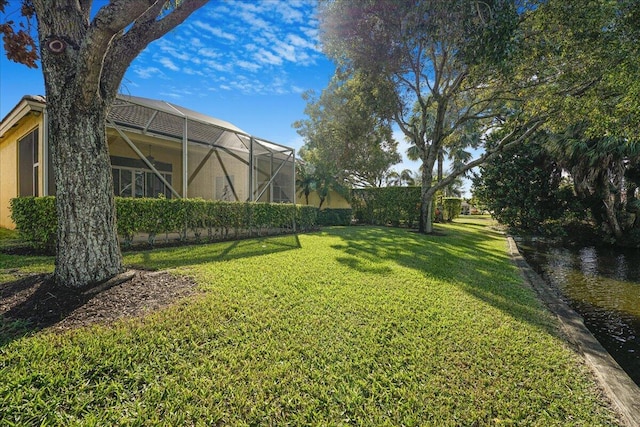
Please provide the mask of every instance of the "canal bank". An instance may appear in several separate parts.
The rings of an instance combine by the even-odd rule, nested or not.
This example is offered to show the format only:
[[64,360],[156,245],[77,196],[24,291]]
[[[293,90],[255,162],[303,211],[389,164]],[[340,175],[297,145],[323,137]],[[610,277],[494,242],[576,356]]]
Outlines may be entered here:
[[532,269],[521,255],[515,242],[512,237],[507,237],[509,252],[514,263],[519,267],[525,281],[536,291],[543,302],[558,318],[563,331],[572,345],[582,354],[586,363],[593,371],[596,378],[606,394],[620,413],[625,424],[632,427],[640,427],[640,387],[633,381],[586,327],[581,317],[569,307],[547,283]]

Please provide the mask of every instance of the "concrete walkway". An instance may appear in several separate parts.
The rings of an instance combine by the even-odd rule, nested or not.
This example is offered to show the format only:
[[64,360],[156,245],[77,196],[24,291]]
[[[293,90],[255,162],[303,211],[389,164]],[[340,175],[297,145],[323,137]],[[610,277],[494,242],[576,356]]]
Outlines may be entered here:
[[584,325],[583,319],[558,297],[557,293],[531,268],[521,255],[513,238],[507,237],[509,248],[509,252],[514,262],[520,269],[525,279],[538,294],[541,299],[546,305],[558,318],[562,328],[570,341],[583,356],[587,365],[593,370],[598,381],[606,394],[620,414],[623,422],[630,427],[640,427],[640,388],[631,379]]

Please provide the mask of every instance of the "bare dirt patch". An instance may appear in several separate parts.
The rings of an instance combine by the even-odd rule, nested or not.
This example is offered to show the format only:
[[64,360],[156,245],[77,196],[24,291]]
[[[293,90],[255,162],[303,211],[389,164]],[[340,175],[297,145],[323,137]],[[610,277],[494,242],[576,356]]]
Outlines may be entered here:
[[[141,316],[171,304],[177,300],[197,292],[197,285],[193,279],[164,272],[131,270],[119,280],[87,289],[77,290],[55,285],[50,274],[31,275],[12,282],[0,284],[0,335],[5,339],[10,339],[10,335],[48,328],[63,330],[98,324],[108,325],[121,318]],[[24,326],[17,329],[13,326],[17,323]]]

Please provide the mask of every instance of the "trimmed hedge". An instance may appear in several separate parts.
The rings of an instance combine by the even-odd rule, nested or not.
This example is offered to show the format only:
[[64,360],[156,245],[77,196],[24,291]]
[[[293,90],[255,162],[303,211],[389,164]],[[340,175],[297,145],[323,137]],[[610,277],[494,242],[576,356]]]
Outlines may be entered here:
[[461,211],[462,202],[462,198],[454,198],[448,197],[442,199],[445,220],[450,221],[458,217]]
[[[198,199],[132,198],[115,197],[117,216],[117,230],[124,246],[130,246],[138,233],[148,234],[148,244],[153,245],[158,235],[178,233],[179,240],[186,240],[190,232],[197,242],[205,230],[209,241],[228,239],[231,231],[236,238],[242,235],[260,235],[268,230],[291,231],[307,231],[317,226],[318,214],[316,207],[287,204],[270,204],[266,203],[213,201]],[[51,251],[55,247],[57,224],[54,197],[20,197],[11,200],[12,219],[22,239],[34,247]]]
[[57,217],[54,197],[21,197],[10,200],[11,217],[19,233],[21,239],[37,249],[52,252],[56,243]]
[[352,204],[354,208],[354,217],[361,223],[384,225],[390,224],[396,226],[403,224],[409,227],[413,227],[419,221],[421,198],[421,187],[390,187],[357,189],[352,191]]
[[350,225],[353,217],[352,213],[353,213],[352,209],[336,209],[326,208],[318,212],[318,225],[322,226],[343,225]]

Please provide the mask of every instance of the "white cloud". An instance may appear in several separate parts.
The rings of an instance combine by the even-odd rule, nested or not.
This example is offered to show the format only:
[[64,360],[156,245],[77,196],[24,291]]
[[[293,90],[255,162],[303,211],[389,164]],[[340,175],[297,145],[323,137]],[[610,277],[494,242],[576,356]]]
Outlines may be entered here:
[[160,92],[159,94],[162,96],[164,96],[177,99],[182,98],[182,95],[172,92]]
[[281,16],[285,23],[303,22],[304,18],[304,14],[300,10],[296,9],[289,4],[285,2],[277,1],[279,2],[274,2],[277,11]]
[[204,72],[203,74],[200,70],[195,70],[191,68],[185,68],[181,71],[184,73],[188,75],[195,75],[204,76]]
[[222,3],[218,3],[212,8],[207,8],[207,15],[208,17],[216,20],[221,19],[226,19],[231,13],[231,11],[227,5]]
[[263,19],[248,11],[244,11],[239,14],[239,17],[245,21],[252,29],[265,30],[271,30],[272,26]]
[[281,65],[283,61],[281,57],[275,55],[271,52],[263,48],[261,48],[253,57],[259,62],[274,65]]
[[273,48],[276,53],[282,58],[288,61],[292,62],[296,62],[296,52],[295,48],[291,45],[287,44],[283,42],[278,42]]
[[190,41],[191,45],[194,47],[203,47],[205,46],[203,42],[198,38],[196,37],[192,37]]
[[191,60],[191,56],[187,52],[186,50],[182,49],[178,49],[175,44],[167,40],[162,39],[158,41],[158,44],[160,51],[169,55],[176,59],[183,61],[187,61]]
[[230,72],[232,71],[232,67],[231,63],[224,63],[216,61],[210,60],[204,60],[203,63],[210,68],[216,71],[221,72]]
[[138,76],[139,77],[143,79],[147,79],[151,78],[155,76],[162,75],[162,71],[156,67],[136,67],[135,66],[134,71]]
[[173,71],[179,71],[180,69],[179,67],[175,65],[171,59],[166,57],[162,57],[157,61],[159,62],[166,68],[167,68]]
[[[231,90],[248,94],[267,94],[300,93],[306,91],[301,82],[294,85],[289,75],[294,66],[293,74],[298,74],[297,70],[314,64],[321,56],[314,0],[226,0],[222,2],[210,2],[190,24],[178,28],[165,37],[155,42],[135,62],[141,66],[131,68],[137,78],[144,79],[155,77],[166,78],[167,70],[177,71],[182,70],[184,84],[203,85],[216,91]],[[156,67],[148,66],[155,62]]]
[[296,34],[289,34],[286,39],[290,44],[296,47],[300,48],[305,49],[305,48],[315,50],[317,45],[315,43]]
[[196,21],[192,24],[196,27],[206,31],[215,36],[229,41],[236,41],[236,36],[232,34],[228,33],[217,27],[214,27],[207,23],[200,21]]
[[318,28],[314,27],[300,27],[300,31],[304,34],[309,38],[312,39],[317,39],[319,36],[319,32]]
[[256,71],[262,67],[257,63],[243,60],[240,60],[235,63],[236,66],[251,71]]
[[217,58],[221,56],[221,54],[214,49],[209,47],[205,48],[202,48],[198,50],[198,54],[201,56],[209,58]]

